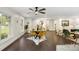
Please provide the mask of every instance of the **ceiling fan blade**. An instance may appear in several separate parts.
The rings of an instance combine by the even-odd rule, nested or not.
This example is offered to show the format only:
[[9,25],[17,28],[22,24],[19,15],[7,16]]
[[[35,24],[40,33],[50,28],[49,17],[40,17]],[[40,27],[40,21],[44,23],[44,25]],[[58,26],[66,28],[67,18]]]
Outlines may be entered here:
[[29,10],[34,11],[32,8],[29,8]]
[[45,14],[45,12],[41,12],[39,13]]
[[43,8],[38,11],[41,11],[45,10],[47,9]]

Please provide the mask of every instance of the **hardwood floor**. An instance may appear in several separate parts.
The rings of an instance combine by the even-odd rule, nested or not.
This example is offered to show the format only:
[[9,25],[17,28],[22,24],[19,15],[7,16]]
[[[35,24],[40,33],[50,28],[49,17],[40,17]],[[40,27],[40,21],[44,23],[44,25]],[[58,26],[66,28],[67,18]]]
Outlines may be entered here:
[[26,34],[21,38],[17,40],[9,46],[2,51],[55,51],[56,49],[56,45],[59,44],[64,44],[65,43],[61,37],[58,37],[54,31],[48,31],[46,35],[47,40],[40,43],[38,46],[36,45],[35,44],[33,41],[27,39],[28,35],[27,37],[27,34]]

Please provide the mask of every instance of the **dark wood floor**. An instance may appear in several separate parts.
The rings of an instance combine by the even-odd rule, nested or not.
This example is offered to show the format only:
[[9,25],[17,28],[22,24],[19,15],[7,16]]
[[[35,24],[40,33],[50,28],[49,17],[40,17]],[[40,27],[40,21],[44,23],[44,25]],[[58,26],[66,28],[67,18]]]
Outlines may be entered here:
[[55,51],[56,49],[56,45],[59,44],[64,44],[65,43],[61,37],[58,37],[54,31],[48,31],[46,35],[47,40],[40,43],[38,46],[36,45],[35,44],[33,41],[27,39],[28,35],[27,37],[27,34],[26,34],[21,38],[17,40],[12,44],[3,50],[4,51]]

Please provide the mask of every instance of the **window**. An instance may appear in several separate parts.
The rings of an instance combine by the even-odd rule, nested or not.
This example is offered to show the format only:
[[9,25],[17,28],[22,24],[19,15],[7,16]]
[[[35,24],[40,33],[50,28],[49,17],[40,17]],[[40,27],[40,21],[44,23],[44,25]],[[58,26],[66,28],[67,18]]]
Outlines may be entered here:
[[7,38],[9,33],[9,20],[7,16],[0,15],[0,40]]

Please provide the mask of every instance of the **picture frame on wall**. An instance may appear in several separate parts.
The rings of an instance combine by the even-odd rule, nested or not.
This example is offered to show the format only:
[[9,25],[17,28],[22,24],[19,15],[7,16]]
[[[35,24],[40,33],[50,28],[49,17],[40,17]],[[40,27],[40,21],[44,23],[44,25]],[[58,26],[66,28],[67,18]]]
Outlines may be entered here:
[[69,20],[62,20],[62,26],[69,26]]

